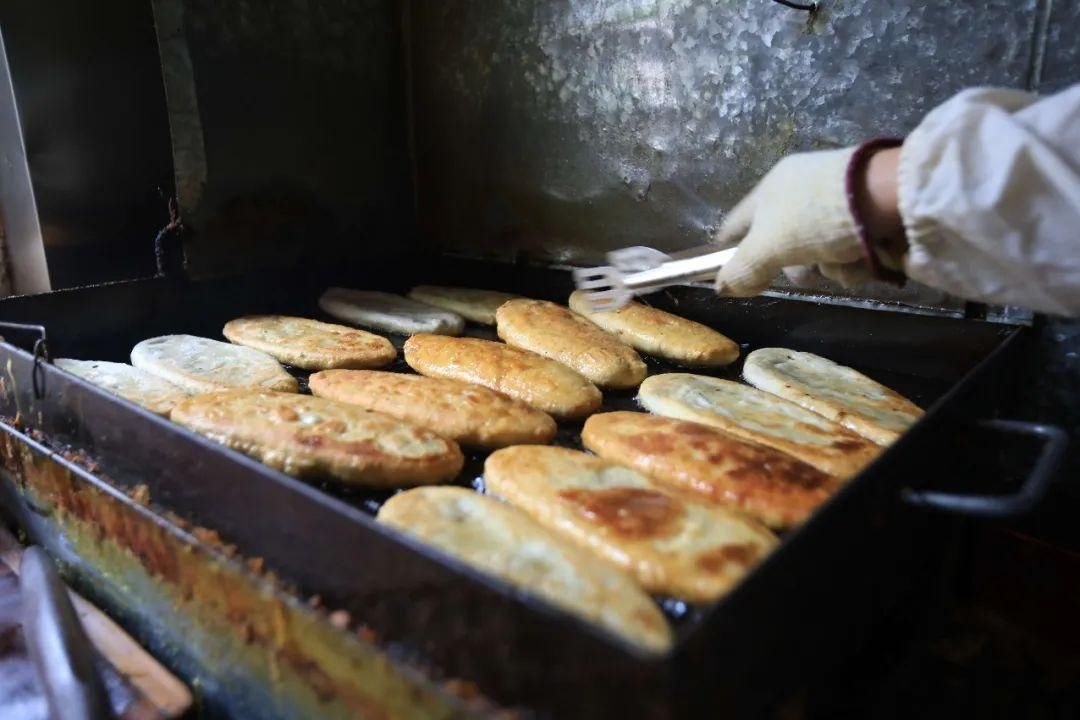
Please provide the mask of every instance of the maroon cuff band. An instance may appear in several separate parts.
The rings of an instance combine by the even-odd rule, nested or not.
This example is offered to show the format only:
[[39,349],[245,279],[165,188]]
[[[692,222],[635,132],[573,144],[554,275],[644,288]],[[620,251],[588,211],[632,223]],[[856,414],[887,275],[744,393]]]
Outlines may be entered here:
[[863,256],[873,278],[901,286],[906,279],[903,273],[884,267],[873,248],[857,198],[857,189],[863,186],[868,163],[871,157],[878,151],[900,146],[904,140],[897,138],[883,138],[870,139],[858,146],[850,158],[845,177],[845,193],[850,213],[854,221],[856,232],[862,248]]

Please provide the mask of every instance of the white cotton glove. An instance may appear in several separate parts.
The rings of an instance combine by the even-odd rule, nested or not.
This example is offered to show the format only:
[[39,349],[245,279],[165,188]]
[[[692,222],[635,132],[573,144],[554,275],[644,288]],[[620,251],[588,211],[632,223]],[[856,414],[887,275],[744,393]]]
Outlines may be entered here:
[[737,253],[716,275],[716,292],[727,295],[750,296],[765,290],[780,270],[794,266],[808,266],[848,287],[859,286],[871,277],[862,259],[863,252],[845,192],[845,184],[848,165],[855,148],[793,154],[781,160],[727,216],[714,240],[723,247],[739,244]]

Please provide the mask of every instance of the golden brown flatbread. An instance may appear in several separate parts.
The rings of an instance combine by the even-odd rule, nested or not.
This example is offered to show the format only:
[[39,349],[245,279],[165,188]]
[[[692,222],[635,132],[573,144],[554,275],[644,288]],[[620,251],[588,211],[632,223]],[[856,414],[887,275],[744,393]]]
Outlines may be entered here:
[[456,443],[433,432],[379,413],[313,396],[255,391],[208,393],[178,403],[171,413],[174,421],[217,442],[249,455],[270,466],[300,477],[330,476],[344,482],[381,487],[397,487],[446,481],[456,476],[463,466],[464,458]]
[[459,487],[431,487],[416,489],[397,494],[384,503],[377,516],[378,521],[415,537],[466,563],[507,583],[519,591],[542,598],[552,605],[597,625],[627,642],[654,653],[666,652],[672,646],[672,632],[657,605],[624,574],[602,560],[542,527],[525,514],[492,498]]
[[421,285],[413,288],[408,294],[409,298],[456,313],[470,321],[487,325],[495,325],[495,312],[502,304],[519,296],[507,293],[478,289],[425,285]]
[[396,359],[396,350],[390,341],[380,336],[361,330],[305,318],[277,315],[244,316],[230,321],[224,326],[223,335],[233,343],[260,350],[283,363],[310,370],[337,368],[350,368],[359,369],[383,367]]
[[147,339],[137,344],[131,351],[132,365],[174,384],[191,393],[201,393],[232,389],[263,389],[287,392],[298,392],[298,383],[274,358],[258,350],[191,335],[170,335]]
[[746,381],[762,390],[776,394],[840,424],[880,445],[889,445],[923,414],[922,410],[901,395],[850,368],[814,354],[779,348],[763,348],[748,354],[743,371]]
[[479,385],[453,380],[400,373],[358,370],[329,370],[313,374],[308,381],[313,394],[380,412],[435,431],[464,445],[483,448],[498,448],[521,443],[546,443],[552,440],[556,431],[555,421],[547,414],[524,403]]
[[691,493],[696,497],[738,509],[775,528],[789,528],[802,522],[839,487],[841,481],[775,449],[745,442],[710,426],[635,412],[613,412],[594,415],[587,420],[581,433],[584,446],[606,459],[631,467],[675,490]]
[[569,297],[569,307],[630,346],[643,353],[685,365],[703,367],[725,366],[735,361],[739,355],[739,345],[720,333],[704,325],[652,307],[633,301],[614,311],[590,312],[582,291],[576,291]]
[[502,449],[488,457],[484,470],[485,489],[525,511],[544,527],[560,533],[631,574],[645,590],[698,602],[712,601],[726,592],[779,542],[771,531],[742,513],[669,492],[658,483],[637,472],[583,452],[560,447],[519,446]]
[[628,388],[637,386],[646,377],[647,368],[635,350],[582,316],[554,303],[536,300],[518,299],[503,304],[496,313],[498,335],[508,344],[530,351],[565,364],[602,388]]
[[881,448],[872,442],[813,412],[773,394],[739,383],[721,379],[684,373],[670,373],[649,377],[642,384],[638,395],[641,405],[654,414],[711,425],[742,439],[769,446],[787,453],[829,474],[846,479],[857,473],[880,453]]
[[564,365],[524,350],[496,342],[472,338],[449,338],[441,336],[421,334],[413,336],[404,344],[405,361],[415,370],[425,376],[446,378],[478,384],[526,403],[559,419],[579,419],[593,412],[600,407],[602,400],[601,392],[588,380]]
[[104,389],[139,405],[156,414],[167,417],[175,404],[189,396],[188,392],[179,387],[143,370],[123,363],[66,359],[57,359],[54,364],[61,369],[78,376]]

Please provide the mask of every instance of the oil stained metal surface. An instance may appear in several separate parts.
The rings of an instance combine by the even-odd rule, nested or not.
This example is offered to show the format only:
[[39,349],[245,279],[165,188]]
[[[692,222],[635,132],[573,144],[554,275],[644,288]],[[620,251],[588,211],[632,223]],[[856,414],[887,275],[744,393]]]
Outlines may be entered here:
[[411,3],[413,73],[421,220],[426,230],[450,248],[472,254],[511,256],[522,253],[562,262],[597,260],[607,249],[640,243],[672,250],[705,242],[730,207],[782,156],[793,151],[845,146],[871,136],[905,134],[934,106],[965,86],[991,84],[1023,87],[1030,62],[1037,1],[992,0],[982,3],[827,0],[814,18],[766,0],[459,0],[448,3]]
[[199,692],[201,717],[313,718],[461,718],[474,716],[458,699],[437,686],[420,679],[418,672],[397,666],[368,640],[343,631],[327,615],[280,589],[217,543],[183,530],[129,497],[98,484],[5,424],[0,430],[0,509],[15,513],[19,524],[70,568],[88,595],[128,626],[153,653],[177,671]]

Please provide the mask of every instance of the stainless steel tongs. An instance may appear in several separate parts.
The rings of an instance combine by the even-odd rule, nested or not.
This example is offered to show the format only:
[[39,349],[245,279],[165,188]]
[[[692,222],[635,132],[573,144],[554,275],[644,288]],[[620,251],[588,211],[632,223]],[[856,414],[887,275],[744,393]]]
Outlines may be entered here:
[[576,287],[584,293],[584,299],[592,312],[612,311],[621,308],[635,296],[648,293],[670,286],[711,279],[735,253],[737,248],[715,251],[712,246],[702,246],[669,255],[652,248],[636,246],[607,253],[609,265],[592,268],[575,268],[572,272]]

